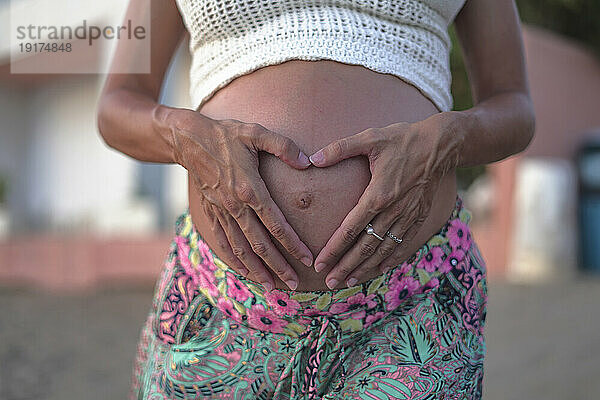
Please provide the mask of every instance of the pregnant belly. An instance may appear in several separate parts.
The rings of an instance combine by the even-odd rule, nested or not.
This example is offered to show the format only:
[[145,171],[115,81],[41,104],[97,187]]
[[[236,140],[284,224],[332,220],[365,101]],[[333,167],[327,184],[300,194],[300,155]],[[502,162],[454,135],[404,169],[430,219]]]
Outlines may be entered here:
[[[376,73],[361,66],[349,65],[327,60],[311,61],[292,60],[278,65],[265,67],[236,79],[204,103],[199,112],[213,119],[234,119],[245,122],[259,123],[268,129],[291,138],[308,155],[337,139],[352,135],[370,127],[381,127],[400,121],[416,122],[439,112],[432,102],[413,86],[392,75]],[[259,171],[272,197],[300,238],[309,248],[315,257],[359,199],[371,178],[368,161],[365,156],[353,157],[327,168],[310,167],[305,170],[295,170],[271,154],[260,152]],[[407,256],[416,250],[443,225],[451,213],[456,195],[456,180],[454,174],[449,174],[442,182],[434,201],[431,213],[414,239],[402,245]],[[297,290],[327,290],[324,280],[328,270],[317,273],[288,254],[278,242],[272,239],[277,247],[298,273],[300,282]],[[216,240],[201,206],[201,200],[191,188],[189,192],[190,210],[196,228],[216,254],[220,255],[216,246]],[[276,278],[276,287],[286,288],[285,284]],[[378,272],[374,271],[362,280],[376,276]]]

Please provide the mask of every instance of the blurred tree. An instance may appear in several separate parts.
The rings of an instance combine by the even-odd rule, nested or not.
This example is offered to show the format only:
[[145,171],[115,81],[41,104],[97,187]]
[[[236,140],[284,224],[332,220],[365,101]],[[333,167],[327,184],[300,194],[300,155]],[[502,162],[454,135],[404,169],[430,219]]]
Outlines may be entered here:
[[[515,0],[521,21],[525,24],[535,25],[555,32],[577,40],[590,49],[596,56],[600,57],[600,0]],[[451,24],[449,31],[453,46],[450,56],[450,61],[453,75],[452,90],[455,102],[454,110],[462,110],[472,107],[470,88],[461,53],[458,44],[454,24]]]
[[0,206],[4,204],[6,201],[8,186],[8,179],[5,175],[1,174],[0,175]]
[[586,46],[598,57],[600,57],[600,0],[516,0],[517,6],[521,20],[525,23],[542,27],[577,40]]

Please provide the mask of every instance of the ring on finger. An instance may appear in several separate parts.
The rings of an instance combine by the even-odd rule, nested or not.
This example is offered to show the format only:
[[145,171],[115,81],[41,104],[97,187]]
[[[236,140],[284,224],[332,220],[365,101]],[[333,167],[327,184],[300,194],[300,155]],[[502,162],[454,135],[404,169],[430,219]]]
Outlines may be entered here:
[[387,231],[386,234],[389,237],[397,243],[399,244],[402,243],[403,239],[396,236],[389,231]]
[[384,238],[375,233],[373,227],[371,223],[369,223],[365,228],[365,232],[370,235],[372,235],[374,236],[381,241],[385,240],[384,239]]

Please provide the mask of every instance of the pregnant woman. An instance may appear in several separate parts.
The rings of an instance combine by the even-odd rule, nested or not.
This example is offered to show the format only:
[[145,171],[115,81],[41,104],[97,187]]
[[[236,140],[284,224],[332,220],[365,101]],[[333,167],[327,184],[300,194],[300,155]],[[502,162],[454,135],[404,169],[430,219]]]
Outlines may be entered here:
[[[487,293],[485,264],[469,228],[470,213],[457,194],[455,168],[495,162],[525,149],[533,137],[535,120],[526,78],[518,12],[512,0],[240,0],[152,0],[150,11],[143,0],[130,0],[128,19],[151,11],[151,74],[109,74],[99,103],[98,126],[106,144],[138,160],[181,164],[188,172],[189,206],[176,221],[175,232],[138,347],[130,399],[481,399]],[[156,103],[171,56],[185,33],[190,35],[192,109],[178,109]],[[467,68],[476,106],[464,111],[452,111],[448,25],[454,21]],[[113,62],[134,65],[138,51],[132,43],[120,43]]]

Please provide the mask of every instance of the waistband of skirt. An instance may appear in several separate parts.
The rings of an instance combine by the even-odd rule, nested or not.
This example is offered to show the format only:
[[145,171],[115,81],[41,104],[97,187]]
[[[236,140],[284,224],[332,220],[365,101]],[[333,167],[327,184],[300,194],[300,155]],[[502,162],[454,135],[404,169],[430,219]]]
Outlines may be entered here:
[[233,320],[259,330],[298,336],[318,320],[328,320],[345,332],[357,332],[374,324],[399,307],[408,307],[416,296],[427,293],[438,287],[443,277],[465,261],[473,239],[469,227],[471,212],[464,206],[462,198],[457,194],[454,208],[446,223],[406,260],[385,273],[367,281],[348,288],[328,291],[296,291],[275,289],[268,293],[261,284],[245,278],[232,269],[213,252],[195,228],[188,209],[177,218],[176,229],[177,259],[200,291],[210,302]]

